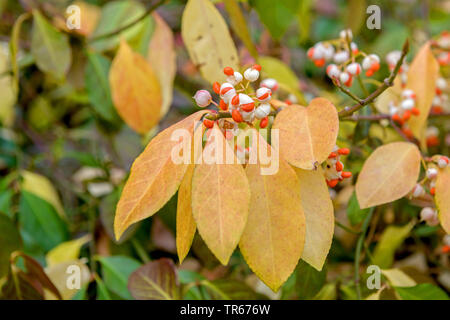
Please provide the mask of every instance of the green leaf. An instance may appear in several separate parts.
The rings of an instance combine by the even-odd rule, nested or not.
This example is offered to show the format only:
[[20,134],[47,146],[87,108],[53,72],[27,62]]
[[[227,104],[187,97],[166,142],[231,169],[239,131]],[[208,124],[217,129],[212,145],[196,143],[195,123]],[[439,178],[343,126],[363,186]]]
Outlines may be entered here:
[[[58,214],[52,205],[46,201],[27,191],[22,191],[19,206],[19,221],[21,226],[21,230],[31,236],[33,241],[39,245],[45,252],[49,251],[60,243],[68,240],[68,230],[65,223]],[[26,246],[28,241],[24,239],[25,244]]]
[[98,259],[102,266],[102,271],[103,279],[107,288],[119,296],[125,299],[133,299],[127,287],[129,276],[142,265],[134,259],[124,256],[111,256],[109,257],[99,257]]
[[206,289],[209,291],[213,299],[223,299],[226,297],[231,300],[262,300],[269,299],[265,296],[257,293],[250,287],[245,283],[241,281],[230,279],[217,279],[207,283]]
[[130,275],[128,285],[128,289],[133,297],[138,300],[173,300],[179,298],[179,289],[175,266],[172,260],[165,258],[161,258],[161,259],[147,263],[143,266],[139,268]]
[[288,28],[295,19],[298,8],[299,2],[298,0],[285,0],[281,1],[265,0],[251,0],[250,5],[257,11],[261,21],[266,26],[273,38],[280,39],[284,34]]
[[103,119],[113,123],[118,123],[120,119],[115,109],[111,98],[111,94],[108,77],[111,64],[110,60],[100,54],[90,52],[87,54],[88,62],[86,66],[85,75],[86,90],[90,101],[94,109]]
[[50,24],[37,10],[33,10],[33,23],[31,45],[31,51],[35,59],[37,66],[44,72],[52,74],[57,78],[61,78],[65,75],[69,68],[71,63],[71,49],[69,45],[68,37]]
[[360,209],[360,207],[358,201],[356,197],[356,193],[354,191],[349,201],[347,209],[347,215],[349,220],[352,225],[355,225],[362,222],[367,215],[370,209]]
[[403,226],[388,226],[384,231],[380,239],[375,248],[373,256],[373,264],[378,265],[380,268],[385,269],[389,268],[392,264],[394,260],[394,255],[396,250],[403,242],[408,236],[414,225],[414,221],[411,222]]
[[295,271],[296,279],[295,290],[298,296],[298,299],[309,299],[317,295],[325,283],[326,279],[326,268],[323,268],[320,272],[301,259]]
[[8,189],[9,190],[0,191],[0,215],[5,214],[10,217],[12,217],[11,205],[12,203],[12,198],[14,194],[14,192],[12,190]]
[[95,278],[97,289],[97,300],[111,300],[111,297],[109,292],[108,289],[105,284],[101,279],[100,277],[96,276]]
[[395,287],[396,292],[398,293],[403,300],[449,300],[448,295],[443,290],[436,286],[432,284],[427,283],[423,283],[412,287]]
[[21,248],[21,238],[19,233],[16,227],[13,222],[9,217],[5,215],[0,213],[0,278],[7,274],[9,268],[10,262],[10,257],[11,253]]

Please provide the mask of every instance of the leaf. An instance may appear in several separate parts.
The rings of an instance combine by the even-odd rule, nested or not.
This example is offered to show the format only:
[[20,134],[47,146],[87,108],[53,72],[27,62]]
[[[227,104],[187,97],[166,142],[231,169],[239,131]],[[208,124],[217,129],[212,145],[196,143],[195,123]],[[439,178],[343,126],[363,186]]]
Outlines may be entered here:
[[255,8],[258,13],[260,19],[268,29],[273,38],[280,39],[284,34],[295,18],[295,15],[298,9],[300,1],[294,0],[275,1],[267,0],[251,0],[250,3],[253,8]]
[[0,51],[0,94],[1,98],[0,103],[0,122],[4,127],[8,127],[12,126],[15,118],[14,108],[17,98],[17,92],[14,88],[13,77],[7,73],[8,71],[10,62],[6,53],[2,51]]
[[410,66],[408,73],[408,79],[405,87],[414,91],[416,95],[416,106],[420,111],[419,116],[411,117],[408,123],[410,128],[415,136],[420,140],[422,145],[424,145],[425,139],[425,132],[427,120],[431,107],[432,101],[435,95],[435,84],[438,77],[439,70],[439,66],[430,48],[430,43],[428,42],[422,46]]
[[436,206],[438,210],[438,215],[441,225],[447,234],[450,234],[450,167],[447,166],[445,169],[441,169],[438,174],[436,182],[436,190],[435,196]]
[[80,252],[82,246],[87,243],[90,239],[90,235],[85,235],[85,236],[72,240],[64,242],[60,244],[51,250],[47,253],[46,258],[47,266],[49,267],[69,261],[78,260]]
[[13,222],[9,217],[5,215],[0,213],[0,269],[0,279],[8,273],[10,262],[10,257],[11,253],[21,248],[21,238],[19,233],[16,227]]
[[54,27],[43,17],[39,11],[33,9],[33,24],[31,40],[31,52],[35,59],[37,65],[43,72],[50,73],[57,78],[61,78],[68,72],[71,62],[71,51],[68,38],[64,33],[60,32]]
[[405,196],[413,188],[417,181],[420,171],[420,165],[421,157],[420,152],[414,144],[406,142],[394,142],[377,148],[369,157],[365,162],[356,182],[356,195],[361,209],[367,208],[386,203],[392,202]]
[[178,282],[176,273],[176,269],[172,260],[166,258],[162,258],[155,261],[149,262],[139,268],[131,274],[128,284],[128,288],[133,297],[138,300],[171,300],[179,298],[179,293]]
[[217,279],[212,281],[202,281],[205,283],[205,287],[211,295],[212,299],[222,300],[226,298],[228,300],[267,300],[267,297],[261,294],[256,293],[255,291],[244,282],[238,280],[228,279]]
[[242,12],[237,0],[224,0],[225,8],[230,18],[233,29],[247,48],[249,52],[254,58],[258,58],[258,54],[257,50],[254,45],[249,31],[247,26],[247,22]]
[[152,66],[161,88],[162,99],[162,103],[160,116],[163,117],[168,111],[171,105],[173,94],[173,84],[176,73],[176,56],[175,51],[174,36],[172,31],[165,21],[156,13],[152,14],[156,26],[149,44],[147,59]]
[[180,265],[188,253],[192,244],[196,229],[196,226],[194,218],[192,214],[192,206],[191,208],[192,199],[191,195],[192,191],[192,178],[195,166],[192,163],[189,167],[181,183],[178,193],[176,228],[176,245]]
[[380,239],[375,248],[373,255],[373,264],[377,265],[381,268],[389,268],[392,264],[394,260],[394,255],[396,250],[404,241],[408,236],[410,232],[414,226],[414,221],[411,222],[403,226],[397,226],[391,225],[386,228],[383,232]]
[[354,35],[358,34],[360,29],[364,25],[366,18],[366,11],[367,5],[365,0],[349,0],[347,3],[347,7],[345,11],[345,19],[346,27],[351,29]]
[[122,41],[119,49],[112,63],[109,75],[109,79],[113,102],[119,114],[122,118],[131,128],[140,133],[146,133],[156,125],[160,118],[160,111],[162,100],[160,86],[152,68],[142,56],[134,52],[125,41]]
[[314,268],[304,261],[300,261],[298,265],[295,273],[296,277],[295,291],[298,295],[298,299],[302,300],[307,299],[313,298],[321,289],[324,285],[326,281],[326,274],[327,274],[325,269],[318,271]]
[[399,269],[383,269],[385,270],[381,270],[382,274],[389,280],[390,284],[394,287],[412,287],[416,285],[416,282],[409,276],[401,270]]
[[19,219],[21,230],[25,232],[32,237],[35,242],[45,251],[49,251],[50,250],[62,242],[66,241],[68,237],[68,231],[66,225],[50,203],[27,191],[22,191],[19,206]]
[[192,136],[193,132],[194,123],[199,120],[206,111],[199,111],[161,132],[155,137],[150,142],[145,149],[132,165],[130,176],[124,188],[120,199],[117,205],[114,227],[116,239],[120,239],[120,237],[129,226],[154,214],[175,194],[188,168],[188,164],[175,164],[172,159],[172,151],[180,142],[171,140],[172,135],[176,130],[181,129],[187,130]]
[[[250,193],[248,181],[243,168],[237,161],[233,151],[225,139],[217,124],[215,124],[203,152],[203,161],[195,167],[192,180],[192,211],[199,233],[209,248],[222,264],[226,265],[240,239],[246,223],[249,210]],[[219,158],[223,155],[232,155],[233,164],[227,164],[224,158]],[[206,163],[206,157],[210,160],[213,156],[208,154],[208,150],[213,150],[216,158]]]
[[319,271],[322,269],[331,246],[334,230],[334,209],[322,169],[320,167],[316,170],[311,171],[294,168],[300,183],[300,193],[301,203],[306,221],[306,232],[304,248],[301,258]]
[[263,75],[267,78],[273,78],[277,81],[281,88],[296,96],[300,104],[307,103],[303,95],[300,91],[300,81],[292,70],[283,62],[275,58],[267,56],[262,56],[264,57],[259,57],[258,62],[262,67],[262,71]]
[[105,120],[115,123],[120,121],[113,104],[111,96],[111,92],[108,77],[111,64],[110,60],[100,54],[92,52],[88,52],[87,56],[88,60],[85,72],[85,76],[86,90],[90,101],[96,113]]
[[[279,129],[279,145],[281,157],[286,160],[292,165],[301,169],[310,170],[317,167],[321,163],[327,159],[332,150],[335,146],[339,125],[338,115],[336,109],[333,104],[326,99],[322,98],[316,98],[311,101],[310,105],[306,108],[296,105],[292,105],[285,108],[278,114],[274,122],[273,129]],[[295,145],[291,141],[296,141]]]
[[239,62],[238,54],[225,22],[219,12],[209,0],[189,0],[185,7],[182,18],[182,22],[181,31],[183,40],[192,61],[200,70],[203,77],[211,83],[216,81],[220,82],[224,82],[226,78],[223,72],[223,68],[228,66],[237,70]]
[[282,159],[277,159],[279,165],[277,173],[265,175],[261,174],[261,168],[267,166],[264,162],[262,155],[270,157],[274,149],[270,147],[259,133],[253,131],[253,139],[252,152],[258,152],[258,161],[254,164],[248,164],[245,171],[250,185],[251,196],[249,216],[240,243],[241,252],[249,266],[260,279],[275,292],[276,292],[294,270],[302,254],[305,241],[305,218],[299,193],[300,187],[295,171]]
[[62,218],[65,218],[65,213],[61,202],[58,194],[56,190],[50,180],[44,176],[39,174],[28,171],[22,171],[21,173],[23,180],[21,186],[22,190],[29,192],[51,204]]
[[95,38],[116,31],[134,21],[145,13],[145,9],[143,5],[136,1],[124,0],[122,1],[112,1],[106,4],[102,7],[100,19],[95,30],[91,35],[91,47],[97,51],[103,51],[115,48],[120,43],[121,39],[127,41],[131,41],[138,36],[147,23],[146,19],[137,23],[114,36],[99,39],[95,41]]
[[432,284],[427,283],[423,283],[417,285],[413,287],[396,287],[395,290],[400,296],[404,300],[449,300],[448,295],[443,290],[436,286]]
[[104,282],[108,289],[119,296],[124,299],[133,299],[127,287],[128,280],[131,274],[141,266],[139,262],[131,258],[124,256],[111,256],[109,257],[99,257],[98,260],[102,266],[102,278]]
[[354,225],[361,223],[367,215],[370,210],[371,209],[361,209],[358,202],[355,192],[353,192],[351,197],[348,203],[347,210],[347,216],[351,224]]

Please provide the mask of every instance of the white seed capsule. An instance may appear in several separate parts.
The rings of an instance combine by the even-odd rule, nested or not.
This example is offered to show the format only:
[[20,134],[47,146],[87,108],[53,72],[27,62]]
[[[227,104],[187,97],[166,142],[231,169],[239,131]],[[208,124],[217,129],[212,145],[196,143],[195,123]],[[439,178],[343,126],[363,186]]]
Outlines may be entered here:
[[325,58],[327,51],[327,50],[323,44],[323,43],[320,42],[316,44],[315,43],[313,52],[312,57],[313,60],[317,60]]
[[327,74],[330,78],[334,78],[338,79],[340,75],[340,71],[336,64],[331,64],[327,66],[326,71]]
[[220,95],[224,102],[228,104],[231,101],[232,97],[236,95],[236,91],[233,85],[225,82],[226,83],[223,83],[220,89]]
[[243,80],[243,78],[242,74],[238,72],[233,72],[235,73],[231,76],[228,76],[227,78],[227,82],[233,85],[237,85],[239,83]]
[[250,112],[240,111],[242,117],[244,121],[251,122],[255,119],[255,112],[254,110]]
[[413,99],[409,98],[404,100],[401,102],[401,107],[405,110],[411,110],[415,105],[415,101]]
[[433,219],[435,214],[435,210],[433,208],[429,207],[425,207],[421,210],[420,214],[421,220],[424,221],[429,221]]
[[426,137],[435,137],[439,136],[439,130],[438,128],[434,126],[431,126],[426,129],[426,134],[425,132]]
[[272,93],[278,90],[278,83],[275,79],[271,78],[266,78],[268,79],[264,79],[261,83],[261,87],[265,87],[270,89],[272,92]]
[[416,198],[421,197],[425,195],[425,191],[423,187],[419,184],[416,184],[412,191],[412,197]]
[[390,104],[389,107],[389,113],[391,116],[398,113],[399,109],[398,111],[398,107],[394,106],[396,105]]
[[395,66],[400,58],[401,58],[401,51],[397,50],[389,52],[386,56],[386,62],[390,65]]
[[437,162],[437,163],[439,167],[439,168],[443,168],[447,167],[447,166],[449,163],[449,159],[445,157],[440,157]]
[[332,59],[335,52],[335,50],[333,46],[331,45],[329,45],[325,47],[324,56],[325,60],[327,60],[328,61]]
[[415,99],[416,96],[413,90],[409,89],[406,89],[402,91],[402,95],[401,93],[403,99]]
[[340,38],[344,40],[347,40],[347,38],[351,41],[353,37],[353,35],[351,29],[344,29],[346,30],[341,30],[340,33]]
[[270,89],[265,87],[261,87],[257,89],[256,94],[256,98],[261,102],[266,102],[270,100],[271,98],[272,93]]
[[203,108],[208,106],[211,102],[212,98],[210,93],[206,90],[198,90],[194,96],[193,98],[194,98],[198,106]]
[[269,115],[271,110],[270,104],[268,103],[262,103],[257,107],[255,111],[255,115],[257,119],[262,119]]
[[355,76],[360,74],[361,70],[361,68],[360,64],[355,62],[348,65],[346,69],[348,73]]
[[437,87],[442,90],[445,90],[447,86],[447,83],[445,79],[441,77],[437,79],[436,84]]
[[339,79],[343,84],[348,83],[346,82],[350,79],[350,75],[346,72],[342,72],[340,75]]
[[426,172],[426,174],[427,178],[431,180],[437,177],[438,173],[437,169],[435,168],[428,168]]
[[248,68],[244,73],[244,78],[251,82],[252,82],[256,81],[259,77],[259,71],[257,70],[252,68]]
[[443,243],[448,246],[450,246],[450,234],[448,234],[444,236],[443,239]]
[[442,102],[443,102],[440,96],[438,95],[434,96],[434,97],[432,101],[432,106],[442,106]]
[[346,51],[341,51],[339,52],[338,52],[334,55],[333,59],[335,63],[340,64],[346,62],[349,58],[349,53]]
[[375,63],[379,63],[380,60],[378,56],[374,54],[371,54],[367,56],[363,59],[362,65],[363,69],[367,70],[372,68],[372,65]]

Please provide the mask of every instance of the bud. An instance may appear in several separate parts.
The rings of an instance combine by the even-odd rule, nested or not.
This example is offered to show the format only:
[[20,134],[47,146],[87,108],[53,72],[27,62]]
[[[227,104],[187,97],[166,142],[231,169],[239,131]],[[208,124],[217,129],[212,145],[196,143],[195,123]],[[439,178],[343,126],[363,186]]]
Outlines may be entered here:
[[[428,222],[426,223],[429,225],[436,225],[439,223],[436,210],[430,207],[424,207],[421,211],[420,216],[422,221]],[[437,219],[437,224],[436,222]]]
[[206,90],[198,90],[194,96],[193,98],[194,98],[198,106],[202,108],[206,107],[211,103],[212,99],[211,94]]

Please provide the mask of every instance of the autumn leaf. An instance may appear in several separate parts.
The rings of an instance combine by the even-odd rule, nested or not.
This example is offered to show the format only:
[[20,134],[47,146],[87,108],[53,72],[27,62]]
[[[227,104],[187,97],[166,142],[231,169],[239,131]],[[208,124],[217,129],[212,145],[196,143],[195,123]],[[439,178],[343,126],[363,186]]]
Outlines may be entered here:
[[174,39],[173,32],[164,20],[155,12],[152,15],[155,22],[155,28],[149,46],[147,58],[153,69],[159,82],[161,88],[162,102],[160,116],[163,117],[169,109],[172,101],[173,87],[173,83],[176,72],[176,56],[174,46]]
[[188,253],[194,237],[196,229],[196,225],[192,213],[191,201],[192,183],[192,178],[195,165],[191,163],[181,183],[178,193],[176,228],[176,243],[177,251],[180,263],[181,264]]
[[[249,209],[250,193],[248,181],[242,165],[238,164],[233,151],[226,141],[216,123],[203,150],[203,162],[195,166],[192,182],[192,211],[199,233],[209,248],[222,264],[226,265],[240,239],[246,223]],[[233,164],[216,161],[211,157],[216,157],[222,150],[224,154],[232,156]],[[206,162],[206,158],[213,160]]]
[[326,99],[322,98],[316,98],[311,101],[310,105],[306,108],[296,105],[292,105],[285,108],[277,115],[272,128],[279,130],[280,155],[292,165],[301,169],[310,170],[317,167],[321,163],[326,160],[335,145],[339,128],[339,124],[338,115],[336,109],[332,103]]
[[237,51],[229,32],[226,24],[219,12],[209,0],[189,0],[183,12],[181,29],[183,39],[192,61],[200,70],[203,77],[211,83],[217,81],[221,82],[225,81],[225,76],[223,73],[223,68],[228,66],[237,69],[239,62]]
[[319,271],[321,271],[331,246],[334,230],[334,211],[332,202],[330,197],[329,192],[322,169],[319,166],[318,170],[305,170],[294,168],[300,184],[300,195],[302,206],[306,221],[306,234],[305,243],[302,256],[302,259]]
[[48,252],[46,256],[46,261],[48,267],[54,266],[58,264],[78,259],[80,252],[82,246],[87,243],[91,239],[90,235],[85,235],[85,236],[72,240],[64,242],[60,244]]
[[441,224],[446,233],[450,235],[450,167],[447,166],[445,169],[441,169],[438,175],[436,182],[436,191],[435,198],[436,204],[438,211],[438,216]]
[[119,114],[122,118],[131,128],[140,133],[146,133],[156,125],[160,118],[160,114],[162,99],[160,86],[157,78],[150,64],[141,56],[133,51],[125,41],[122,41],[118,51],[112,63],[109,76],[112,98],[115,106]]
[[[261,169],[264,165],[261,155],[269,155],[274,151],[259,134],[254,131],[254,146],[251,151],[259,153],[257,164],[248,164],[245,171],[247,175],[251,190],[250,209],[247,223],[240,242],[240,248],[245,260],[258,277],[274,291],[278,290],[294,270],[302,254],[305,237],[305,219],[300,198],[300,186],[295,172],[286,161],[279,159],[279,170],[274,174],[261,175]],[[258,140],[258,148],[255,148],[256,140]]]
[[420,50],[414,59],[409,69],[406,88],[414,91],[416,95],[416,106],[420,111],[419,116],[411,117],[408,123],[414,135],[420,140],[422,145],[425,145],[425,132],[427,120],[431,107],[432,101],[435,95],[435,86],[439,71],[439,66],[430,48],[430,44],[428,41]]
[[369,157],[364,164],[356,183],[356,194],[361,209],[362,209],[394,201],[403,197],[413,188],[417,181],[419,175],[421,156],[419,150],[414,144],[406,142],[395,142],[377,148]]
[[178,188],[187,170],[188,164],[183,163],[179,164],[175,164],[172,159],[172,149],[180,143],[171,139],[172,133],[179,129],[186,129],[192,136],[193,130],[194,122],[200,119],[203,114],[208,111],[199,111],[161,132],[154,138],[150,142],[145,149],[132,165],[130,176],[124,188],[120,199],[117,205],[114,227],[116,239],[120,239],[120,237],[129,226],[154,214],[171,198]]

